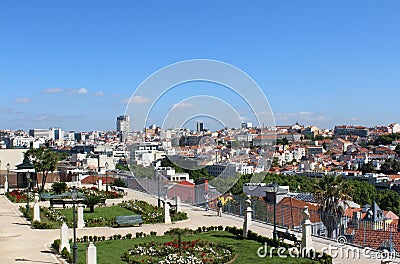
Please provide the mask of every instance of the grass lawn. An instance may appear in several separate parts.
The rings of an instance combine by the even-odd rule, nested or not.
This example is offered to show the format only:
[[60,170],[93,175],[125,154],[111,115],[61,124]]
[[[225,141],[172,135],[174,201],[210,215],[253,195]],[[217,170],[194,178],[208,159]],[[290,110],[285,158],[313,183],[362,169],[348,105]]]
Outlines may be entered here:
[[[275,257],[271,258],[268,256],[265,258],[259,258],[257,254],[258,248],[264,245],[252,240],[245,240],[238,238],[229,232],[221,231],[215,231],[211,232],[203,233],[182,237],[182,241],[186,241],[200,239],[218,243],[222,243],[230,245],[234,250],[236,257],[232,263],[242,264],[255,263],[304,263],[317,263],[319,262],[301,258],[283,258]],[[177,239],[177,236],[148,236],[143,238],[139,238],[120,240],[108,240],[95,243],[97,250],[97,263],[111,263],[115,264],[120,263],[126,263],[121,258],[125,252],[132,248],[134,245],[152,242],[167,242]],[[78,243],[78,263],[85,263],[86,259],[86,248],[89,243]]]
[[[115,218],[116,216],[125,215],[132,215],[136,214],[131,211],[116,205],[112,206],[104,207],[95,207],[94,213],[90,213],[89,208],[85,208],[84,211],[84,218],[85,220],[90,219],[102,217],[105,218]],[[67,208],[69,209],[60,209],[61,213],[66,216],[67,220],[72,223],[73,217],[73,212],[72,208]]]

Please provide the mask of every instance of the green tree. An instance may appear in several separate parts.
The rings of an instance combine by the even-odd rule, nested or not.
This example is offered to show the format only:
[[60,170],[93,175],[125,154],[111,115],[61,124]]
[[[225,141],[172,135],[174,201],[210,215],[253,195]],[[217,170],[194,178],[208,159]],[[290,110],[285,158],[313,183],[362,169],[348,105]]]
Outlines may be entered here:
[[314,187],[314,194],[318,202],[321,212],[321,219],[327,229],[328,237],[331,238],[333,237],[333,231],[339,226],[341,219],[345,209],[346,201],[352,199],[349,194],[351,190],[347,182],[339,175],[326,175],[321,179],[317,181]]
[[279,137],[276,141],[276,145],[284,145],[284,146],[289,144],[289,142],[287,138],[285,137],[281,139]]
[[129,171],[129,166],[128,165],[116,164],[115,167],[117,170],[128,171]]
[[119,178],[116,178],[114,181],[113,185],[112,183],[113,186],[122,187],[127,187],[127,186],[126,182]]
[[371,162],[369,162],[367,163],[365,165],[365,163],[360,166],[358,170],[362,171],[363,174],[370,173],[375,171],[375,169]]
[[42,172],[42,181],[40,187],[37,180],[38,193],[42,193],[47,179],[48,173],[56,170],[58,162],[60,157],[57,153],[50,149],[48,149],[42,146],[42,147],[35,149],[32,148],[25,152],[25,157],[29,159],[32,164],[34,165],[36,172]]
[[377,138],[374,142],[374,145],[387,145],[391,144],[394,140],[396,140],[400,139],[400,134],[390,134],[388,135],[382,135]]
[[99,203],[101,199],[102,198],[98,195],[94,194],[88,194],[90,195],[86,195],[83,201],[83,205],[84,204],[89,207],[90,211],[90,213],[94,213],[94,209],[95,205]]
[[271,165],[273,167],[278,167],[279,165],[279,158],[278,157],[274,157]]
[[371,184],[365,181],[362,181],[350,179],[346,179],[352,190],[352,197],[354,202],[361,205],[370,204],[377,198],[377,191],[375,187]]
[[389,210],[397,214],[400,212],[400,195],[396,192],[392,190],[387,189],[385,190],[379,191],[377,197],[376,201],[380,207],[384,210]]

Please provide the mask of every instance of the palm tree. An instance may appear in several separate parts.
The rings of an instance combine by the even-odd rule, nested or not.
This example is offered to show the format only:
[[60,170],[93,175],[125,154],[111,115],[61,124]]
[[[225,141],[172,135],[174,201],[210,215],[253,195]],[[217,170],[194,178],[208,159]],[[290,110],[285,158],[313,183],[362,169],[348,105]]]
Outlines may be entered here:
[[86,195],[82,203],[89,207],[90,211],[90,213],[94,213],[94,206],[100,202],[101,198],[99,195],[93,194],[88,194],[90,195]]
[[313,193],[316,198],[318,202],[321,215],[321,219],[325,226],[327,230],[327,234],[329,238],[333,238],[333,231],[340,225],[341,218],[344,214],[346,205],[348,200],[352,200],[351,196],[349,195],[351,191],[350,187],[343,177],[339,175],[326,175],[315,184]]

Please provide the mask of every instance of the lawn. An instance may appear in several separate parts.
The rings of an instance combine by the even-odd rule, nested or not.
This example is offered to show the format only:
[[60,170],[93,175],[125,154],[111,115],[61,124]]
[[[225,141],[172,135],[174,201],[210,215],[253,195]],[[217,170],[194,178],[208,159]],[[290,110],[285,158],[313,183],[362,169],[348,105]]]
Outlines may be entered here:
[[[96,207],[92,214],[89,209],[84,209],[84,219],[86,227],[93,227],[116,226],[115,222],[116,216],[129,215],[141,215],[143,220],[144,224],[163,223],[163,209],[151,205],[144,201],[134,200],[128,200],[130,201],[125,201],[117,205],[109,206]],[[43,229],[59,228],[63,222],[66,222],[68,226],[72,227],[73,217],[73,208],[61,209],[41,207],[41,222],[35,221],[33,224],[34,228]],[[171,220],[174,222],[187,219],[186,213],[178,212],[178,213],[171,211]],[[29,220],[32,221],[33,215],[33,209],[31,208],[29,216],[23,206],[19,208]]]
[[[255,263],[319,263],[308,259],[298,258],[280,258],[276,256],[271,258],[268,256],[265,258],[258,257],[257,250],[263,245],[258,242],[251,240],[245,240],[225,231],[213,231],[211,232],[201,233],[183,237],[181,241],[191,241],[199,239],[207,241],[229,245],[234,250],[235,257],[232,263],[242,264]],[[134,246],[139,244],[144,245],[151,242],[158,243],[164,243],[170,241],[176,240],[178,236],[165,235],[167,236],[148,236],[143,238],[139,238],[120,240],[108,240],[95,243],[97,250],[97,260],[99,264],[104,263],[111,263],[115,264],[120,263],[125,263],[121,257]],[[85,263],[86,257],[86,248],[89,243],[78,243],[78,255],[79,263]]]
[[[136,214],[127,209],[123,208],[119,206],[104,206],[102,207],[96,207],[93,213],[90,213],[89,208],[85,208],[84,211],[84,219],[85,221],[89,219],[99,218],[101,217],[107,219],[113,219],[117,216],[124,215],[132,215]],[[72,207],[67,209],[60,209],[60,212],[66,217],[69,222],[72,222],[73,218],[73,211]]]

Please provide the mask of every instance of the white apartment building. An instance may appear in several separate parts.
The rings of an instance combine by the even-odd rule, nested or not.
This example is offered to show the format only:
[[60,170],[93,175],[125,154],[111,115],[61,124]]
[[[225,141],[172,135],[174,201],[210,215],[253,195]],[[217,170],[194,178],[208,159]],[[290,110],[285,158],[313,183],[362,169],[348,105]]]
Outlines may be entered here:
[[117,132],[129,132],[130,130],[130,125],[129,116],[127,115],[122,115],[124,116],[119,116],[117,117],[116,126]]

